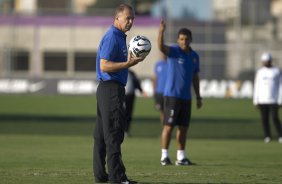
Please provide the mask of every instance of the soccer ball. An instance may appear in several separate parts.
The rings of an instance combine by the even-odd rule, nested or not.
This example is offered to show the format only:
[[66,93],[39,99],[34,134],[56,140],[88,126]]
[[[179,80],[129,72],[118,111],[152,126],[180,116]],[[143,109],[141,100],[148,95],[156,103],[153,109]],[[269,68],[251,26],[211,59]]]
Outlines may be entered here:
[[136,57],[141,57],[145,58],[149,53],[151,49],[151,44],[149,40],[149,39],[144,36],[141,36],[139,35],[132,38],[129,43],[129,51]]

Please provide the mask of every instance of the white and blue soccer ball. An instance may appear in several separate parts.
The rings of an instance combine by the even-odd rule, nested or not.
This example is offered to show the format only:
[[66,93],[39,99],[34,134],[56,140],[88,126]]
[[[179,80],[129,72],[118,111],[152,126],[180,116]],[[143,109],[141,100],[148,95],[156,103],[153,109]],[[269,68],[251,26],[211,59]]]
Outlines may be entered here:
[[138,36],[133,37],[130,41],[128,46],[129,51],[136,57],[141,57],[145,58],[150,52],[151,50],[151,44],[148,38],[144,36],[136,35]]

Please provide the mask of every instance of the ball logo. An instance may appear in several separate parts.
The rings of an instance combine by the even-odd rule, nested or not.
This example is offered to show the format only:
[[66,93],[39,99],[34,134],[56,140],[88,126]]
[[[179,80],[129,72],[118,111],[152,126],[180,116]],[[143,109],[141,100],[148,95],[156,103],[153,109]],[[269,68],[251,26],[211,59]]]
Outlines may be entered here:
[[138,41],[137,46],[141,46],[150,45],[148,44],[140,44]]

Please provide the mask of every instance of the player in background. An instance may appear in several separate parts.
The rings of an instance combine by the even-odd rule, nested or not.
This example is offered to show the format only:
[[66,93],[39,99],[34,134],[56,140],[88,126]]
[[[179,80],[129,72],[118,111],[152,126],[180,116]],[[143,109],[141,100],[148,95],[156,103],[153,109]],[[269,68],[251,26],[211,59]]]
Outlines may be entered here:
[[167,57],[167,76],[164,94],[164,123],[162,135],[161,165],[170,165],[171,163],[168,152],[170,141],[174,127],[177,126],[176,138],[177,144],[177,159],[175,163],[177,165],[192,165],[193,163],[187,158],[185,150],[186,140],[188,130],[190,122],[192,95],[192,85],[196,96],[196,102],[197,108],[201,108],[202,104],[199,88],[199,79],[200,63],[198,54],[189,46],[192,41],[192,34],[190,30],[183,28],[178,31],[177,44],[172,46],[168,46],[164,44],[164,40],[165,22],[162,20],[159,27],[158,42],[158,46],[161,52],[163,52]]
[[[94,134],[94,146],[93,165],[95,181],[98,183],[121,183],[125,184],[136,183],[129,180],[126,175],[121,153],[121,145],[124,139],[124,126],[126,122],[126,114],[123,105],[125,98],[125,86],[127,82],[128,72],[128,68],[133,66],[144,60],[144,58],[134,57],[132,55],[127,49],[126,38],[126,32],[130,30],[133,24],[134,16],[134,11],[132,7],[122,3],[116,10],[113,24],[104,35],[99,45],[96,62],[96,76],[99,83],[96,94],[97,102],[97,113],[96,124]],[[106,163],[108,167],[107,172],[105,167]]]
[[261,57],[262,66],[256,73],[254,84],[253,104],[259,108],[265,137],[263,142],[267,143],[271,141],[271,134],[270,130],[269,117],[271,113],[273,122],[277,131],[279,137],[278,139],[279,143],[282,143],[282,131],[278,113],[279,109],[279,105],[282,105],[282,84],[281,73],[279,68],[272,65],[272,55],[269,53],[263,53]]
[[140,81],[139,79],[133,70],[129,69],[128,73],[128,77],[127,82],[125,89],[125,105],[127,117],[127,119],[125,127],[125,136],[128,137],[130,136],[130,128],[132,120],[132,116],[134,108],[134,106],[136,95],[135,91],[138,90],[145,96],[146,96],[141,87]]
[[160,60],[156,62],[154,69],[153,86],[154,91],[155,107],[159,112],[160,110],[160,122],[162,126],[163,124],[163,117],[164,103],[164,99],[163,95],[166,82],[167,72],[167,64],[166,57],[162,52],[161,54],[161,58]]

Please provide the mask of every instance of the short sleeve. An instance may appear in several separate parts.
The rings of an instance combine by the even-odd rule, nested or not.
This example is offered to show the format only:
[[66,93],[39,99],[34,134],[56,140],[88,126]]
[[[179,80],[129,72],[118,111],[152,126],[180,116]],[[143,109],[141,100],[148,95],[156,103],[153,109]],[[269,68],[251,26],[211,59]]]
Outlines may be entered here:
[[100,51],[100,58],[103,59],[111,61],[114,61],[117,54],[118,48],[117,50],[117,45],[118,45],[115,38],[113,37],[105,37],[101,46]]
[[174,46],[169,46],[169,50],[168,57],[173,58],[177,58],[179,56],[178,52],[178,48]]

